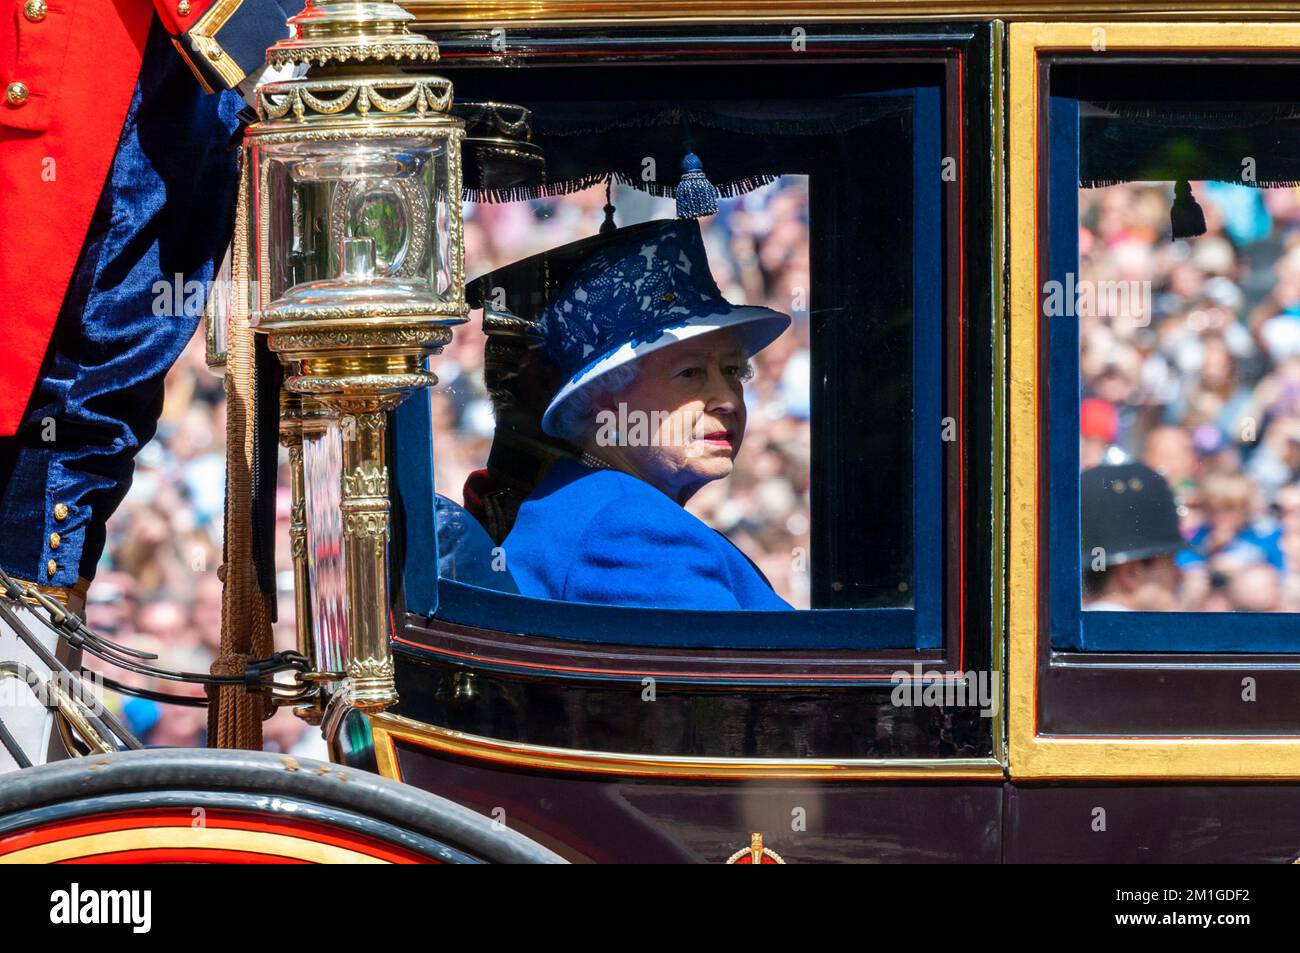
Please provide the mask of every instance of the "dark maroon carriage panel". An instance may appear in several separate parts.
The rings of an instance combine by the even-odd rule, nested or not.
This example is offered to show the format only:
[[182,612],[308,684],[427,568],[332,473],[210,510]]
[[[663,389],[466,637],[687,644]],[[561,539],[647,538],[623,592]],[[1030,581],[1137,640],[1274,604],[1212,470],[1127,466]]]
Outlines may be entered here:
[[[764,843],[789,863],[907,862],[992,863],[1001,859],[1002,784],[934,781],[925,783],[706,781],[610,778],[517,771],[449,758],[404,742],[397,742],[397,757],[404,781],[493,817],[575,862],[684,862],[719,863],[749,843],[751,832],[763,833]],[[805,830],[793,830],[802,815]]]

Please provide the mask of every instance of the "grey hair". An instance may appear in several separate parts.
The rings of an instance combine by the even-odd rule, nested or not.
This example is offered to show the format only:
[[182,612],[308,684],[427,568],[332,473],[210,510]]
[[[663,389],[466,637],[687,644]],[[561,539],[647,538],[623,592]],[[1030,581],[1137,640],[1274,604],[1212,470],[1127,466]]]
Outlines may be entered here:
[[597,405],[604,402],[600,399],[616,395],[630,387],[642,372],[638,361],[632,361],[611,369],[594,380],[590,384],[575,391],[557,408],[552,418],[551,427],[553,434],[581,448],[597,424]]

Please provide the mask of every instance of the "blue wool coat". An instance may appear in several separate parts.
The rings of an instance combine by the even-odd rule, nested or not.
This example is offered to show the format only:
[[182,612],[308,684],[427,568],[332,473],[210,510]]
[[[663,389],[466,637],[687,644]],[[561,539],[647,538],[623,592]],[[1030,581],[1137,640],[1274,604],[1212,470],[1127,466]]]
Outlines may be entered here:
[[503,544],[507,566],[521,594],[538,598],[619,606],[709,610],[789,610],[793,607],[777,596],[759,570],[732,543],[650,484],[620,471],[589,468],[576,461],[562,459],[554,463],[520,508],[515,524]]

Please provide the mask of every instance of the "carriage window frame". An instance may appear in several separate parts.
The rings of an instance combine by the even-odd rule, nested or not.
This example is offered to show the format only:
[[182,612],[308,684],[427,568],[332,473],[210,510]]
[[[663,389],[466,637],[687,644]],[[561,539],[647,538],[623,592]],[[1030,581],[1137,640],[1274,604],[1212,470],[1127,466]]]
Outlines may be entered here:
[[[1300,778],[1300,712],[1293,703],[1300,691],[1300,657],[1264,652],[1168,652],[1064,650],[1052,647],[1054,621],[1053,562],[1078,563],[1079,540],[1075,535],[1064,553],[1053,547],[1052,520],[1073,503],[1050,484],[1055,444],[1048,421],[1059,421],[1049,383],[1064,352],[1053,347],[1041,304],[1043,285],[1054,270],[1051,207],[1063,180],[1050,170],[1052,122],[1050,71],[1054,65],[1111,62],[1224,63],[1245,56],[1299,65],[1300,24],[1202,24],[1150,23],[1016,23],[1010,28],[1010,330],[1008,606],[1010,767],[1013,778]],[[1075,449],[1063,451],[1078,472],[1077,415],[1067,430]],[[1242,694],[1246,677],[1258,684],[1257,703],[1246,704]],[[1076,354],[1068,389],[1078,392]],[[1071,202],[1072,227],[1077,233],[1077,209]],[[1077,350],[1078,330],[1068,336]],[[1071,186],[1077,202],[1077,177]]]
[[[567,603],[493,591],[436,577],[436,560],[407,561],[405,576],[407,607],[441,621],[578,643],[683,649],[826,650],[878,652],[935,653],[945,650],[945,602],[949,601],[951,567],[945,567],[945,514],[949,513],[952,487],[944,485],[943,443],[934,437],[941,426],[945,368],[958,352],[949,343],[951,297],[943,289],[955,282],[952,243],[945,238],[956,225],[941,174],[925,177],[928,169],[942,170],[944,156],[951,153],[956,129],[948,117],[957,106],[957,92],[949,72],[937,72],[943,84],[886,90],[878,95],[911,99],[914,199],[912,206],[912,312],[911,427],[913,514],[910,524],[912,605],[907,607],[808,609],[792,613],[649,609]],[[405,448],[419,443],[419,432],[428,433],[429,395],[412,397],[395,413],[396,444]],[[841,438],[852,439],[852,421],[836,424]],[[399,474],[398,483],[411,488],[418,482]],[[840,528],[840,534],[852,537],[852,528]],[[427,463],[431,473],[433,445]],[[815,417],[813,448],[817,441]]]
[[[1082,579],[1079,436],[1077,423],[1080,418],[1080,334],[1078,318],[1071,313],[1047,321],[1049,378],[1049,475],[1048,498],[1051,511],[1048,528],[1051,563],[1051,633],[1053,649],[1085,652],[1300,654],[1300,612],[1271,613],[1168,611],[1090,611],[1082,607]],[[1079,275],[1079,185],[1081,138],[1080,99],[1050,92],[1047,107],[1048,278],[1070,288],[1067,274]]]

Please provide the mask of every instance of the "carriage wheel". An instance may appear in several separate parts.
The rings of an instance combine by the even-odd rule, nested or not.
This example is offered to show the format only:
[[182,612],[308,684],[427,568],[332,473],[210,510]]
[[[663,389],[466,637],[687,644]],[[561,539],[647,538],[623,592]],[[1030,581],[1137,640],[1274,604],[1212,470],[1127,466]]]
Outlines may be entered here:
[[0,863],[114,862],[305,863],[557,863],[563,860],[539,844],[464,807],[418,789],[351,768],[263,752],[202,749],[147,749],[80,758],[8,773],[0,784]]

